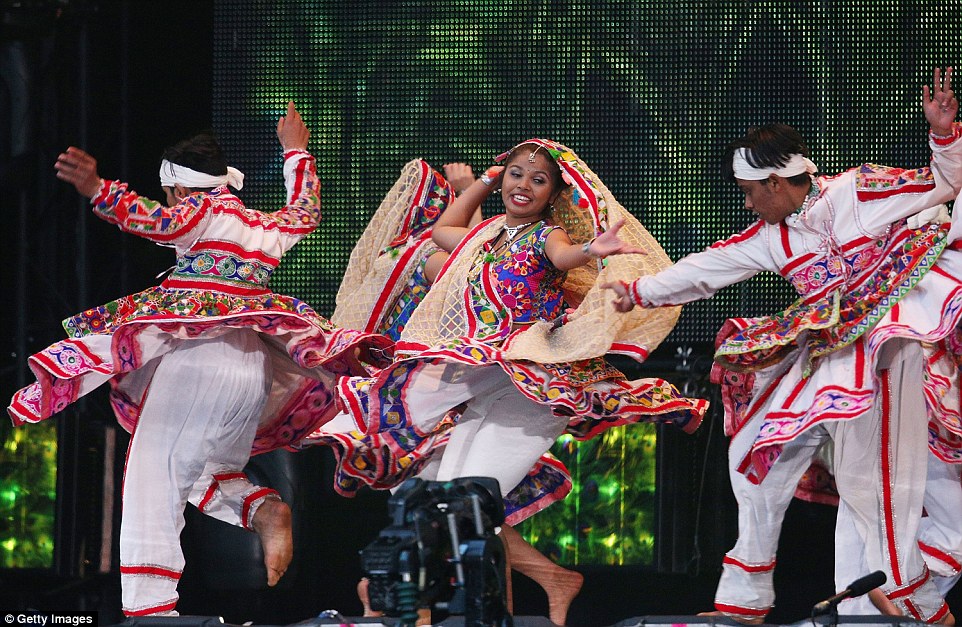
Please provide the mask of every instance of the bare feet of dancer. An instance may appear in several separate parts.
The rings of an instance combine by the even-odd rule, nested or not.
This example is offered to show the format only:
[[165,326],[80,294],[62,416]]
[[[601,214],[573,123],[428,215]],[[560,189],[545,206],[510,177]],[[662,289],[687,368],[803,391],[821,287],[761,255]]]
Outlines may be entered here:
[[[369,579],[363,578],[357,583],[357,594],[362,604],[364,617],[378,617],[385,616],[383,612],[373,610],[370,603],[369,589]],[[418,608],[418,618],[416,622],[416,626],[431,626],[431,614],[429,609],[425,608]]]
[[[869,599],[882,615],[893,616],[900,616],[904,614],[899,609],[885,594],[880,588],[876,588],[866,593]],[[950,612],[936,624],[951,626],[955,625],[954,615]]]
[[370,599],[368,590],[369,586],[369,579],[363,578],[357,583],[357,595],[362,604],[363,610],[363,617],[376,617],[383,616],[383,612],[373,610],[370,603]]
[[501,532],[502,538],[508,548],[512,568],[532,579],[544,589],[548,597],[550,620],[556,625],[565,625],[568,609],[582,587],[583,577],[580,573],[563,568],[546,557],[525,540],[519,533],[510,526],[504,525]]
[[744,618],[730,615],[720,611],[716,610],[715,611],[701,612],[696,615],[701,616],[717,616],[729,618],[739,623],[747,625],[760,625],[764,623],[764,617],[754,618]]
[[264,554],[264,562],[267,572],[268,586],[275,586],[286,571],[293,557],[292,523],[290,506],[278,499],[266,499],[256,511],[252,521],[253,530],[258,534]]

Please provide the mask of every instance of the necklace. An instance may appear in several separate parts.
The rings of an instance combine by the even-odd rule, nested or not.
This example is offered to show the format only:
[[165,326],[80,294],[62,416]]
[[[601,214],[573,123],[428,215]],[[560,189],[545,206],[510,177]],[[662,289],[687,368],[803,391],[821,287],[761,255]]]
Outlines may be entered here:
[[503,225],[503,229],[507,235],[509,243],[514,240],[517,234],[522,230],[534,223],[533,221],[515,226],[509,226],[506,224]]

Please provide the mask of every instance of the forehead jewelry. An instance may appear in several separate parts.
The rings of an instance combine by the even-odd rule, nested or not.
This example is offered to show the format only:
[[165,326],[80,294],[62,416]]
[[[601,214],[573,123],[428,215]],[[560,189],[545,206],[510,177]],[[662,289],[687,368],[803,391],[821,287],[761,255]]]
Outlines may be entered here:
[[536,155],[538,151],[541,147],[540,146],[536,146],[534,150],[529,154],[527,159],[528,163],[534,163]]

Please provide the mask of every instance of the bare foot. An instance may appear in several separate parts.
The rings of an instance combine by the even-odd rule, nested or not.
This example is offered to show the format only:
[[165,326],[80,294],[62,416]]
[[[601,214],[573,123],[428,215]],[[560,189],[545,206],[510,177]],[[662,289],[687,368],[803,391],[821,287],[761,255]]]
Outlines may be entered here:
[[[363,607],[363,617],[378,617],[385,616],[383,612],[373,610],[370,604],[369,587],[369,579],[363,578],[357,583],[357,593]],[[432,625],[430,609],[424,608],[417,609],[418,617],[415,626],[428,626]]]
[[510,567],[532,579],[542,587],[547,594],[549,607],[549,619],[556,625],[565,625],[569,607],[580,591],[584,578],[580,573],[562,567],[543,555],[529,543],[512,526],[504,525],[501,529],[500,536],[505,545]]
[[275,499],[266,499],[257,510],[252,521],[253,528],[259,537],[264,555],[264,562],[267,572],[268,586],[275,586],[286,571],[293,557],[292,521],[290,507],[282,501]]
[[558,570],[552,572],[540,582],[547,593],[549,605],[549,619],[556,625],[565,625],[568,610],[572,602],[578,595],[585,579],[581,573],[559,567]]
[[764,623],[764,617],[752,618],[746,618],[732,615],[716,610],[713,611],[701,612],[696,615],[701,616],[717,616],[729,618],[739,623],[747,625],[760,625]]
[[955,621],[954,616],[950,611],[945,617],[938,622],[939,624],[944,625],[951,627],[955,625]]
[[357,583],[357,593],[363,607],[363,617],[379,617],[384,615],[383,612],[373,610],[370,604],[369,589],[369,579],[363,578]]

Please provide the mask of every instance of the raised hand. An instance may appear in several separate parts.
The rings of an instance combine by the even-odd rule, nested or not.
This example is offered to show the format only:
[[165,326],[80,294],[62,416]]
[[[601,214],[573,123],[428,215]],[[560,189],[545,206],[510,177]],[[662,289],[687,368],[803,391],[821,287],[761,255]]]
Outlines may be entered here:
[[947,67],[943,78],[939,68],[935,68],[933,85],[931,89],[927,84],[923,86],[922,104],[925,115],[933,133],[942,136],[948,136],[953,134],[952,126],[958,112],[959,104],[951,87],[952,67]]
[[277,125],[277,136],[285,152],[291,150],[306,150],[310,134],[308,129],[296,109],[292,101],[288,103],[286,115],[279,118]]
[[87,198],[92,198],[99,192],[102,181],[97,172],[97,161],[90,155],[77,147],[70,147],[58,156],[55,166],[57,178],[74,186],[80,194]]
[[443,165],[444,176],[453,187],[458,194],[465,190],[474,182],[475,178],[473,171],[470,165],[463,163],[457,162]]
[[595,256],[602,257],[602,258],[618,254],[647,254],[644,250],[626,243],[617,236],[618,232],[625,225],[625,220],[623,219],[616,223],[610,228],[593,240],[589,248],[589,254]]

